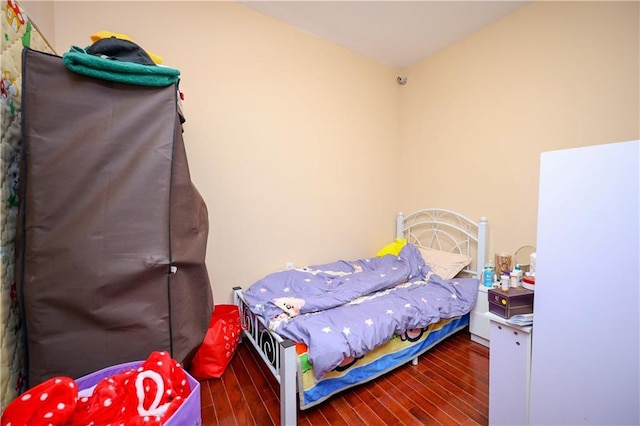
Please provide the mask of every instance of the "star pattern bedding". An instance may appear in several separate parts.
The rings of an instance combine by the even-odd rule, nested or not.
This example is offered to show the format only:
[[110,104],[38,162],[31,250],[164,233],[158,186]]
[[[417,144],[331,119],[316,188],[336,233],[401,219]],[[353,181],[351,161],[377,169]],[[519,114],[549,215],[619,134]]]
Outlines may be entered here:
[[390,255],[353,261],[342,261],[299,269],[273,273],[252,285],[244,294],[250,309],[268,320],[270,328],[281,336],[308,345],[308,355],[316,381],[348,359],[361,356],[409,329],[420,329],[443,319],[464,315],[472,309],[477,296],[478,279],[472,278],[460,278],[445,280],[431,271],[414,245],[408,243],[397,256]]
[[390,341],[380,346],[361,357],[347,359],[338,367],[328,373],[319,381],[315,379],[313,367],[309,361],[307,349],[304,345],[297,344],[295,348],[301,347],[298,352],[299,374],[298,389],[300,409],[308,409],[326,400],[332,396],[344,390],[376,378],[386,373],[426,352],[447,337],[469,325],[469,314],[461,316],[449,319],[443,319],[422,329],[410,329],[400,335],[394,334]]
[[403,282],[421,278],[425,272],[424,268],[428,268],[416,247],[408,244],[397,256],[389,255],[378,258],[369,258],[353,261],[338,261],[332,263],[276,272],[271,274],[260,280],[247,290],[245,296],[253,311],[270,320],[278,320],[306,313],[329,309],[351,301],[358,297],[389,288]]

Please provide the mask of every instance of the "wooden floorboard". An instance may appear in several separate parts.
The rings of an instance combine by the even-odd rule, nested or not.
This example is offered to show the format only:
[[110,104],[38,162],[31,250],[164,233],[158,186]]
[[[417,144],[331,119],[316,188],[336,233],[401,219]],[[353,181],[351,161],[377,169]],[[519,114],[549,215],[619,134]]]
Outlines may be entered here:
[[[452,425],[484,426],[488,424],[489,365],[488,348],[471,341],[466,329],[444,341],[419,358],[418,366],[407,364],[384,376],[341,393],[313,408],[298,412],[298,422],[299,426],[340,425]],[[280,425],[279,389],[278,384],[250,344],[241,343],[231,363],[221,378],[200,381],[203,426],[223,425],[246,426],[254,425],[259,426]]]

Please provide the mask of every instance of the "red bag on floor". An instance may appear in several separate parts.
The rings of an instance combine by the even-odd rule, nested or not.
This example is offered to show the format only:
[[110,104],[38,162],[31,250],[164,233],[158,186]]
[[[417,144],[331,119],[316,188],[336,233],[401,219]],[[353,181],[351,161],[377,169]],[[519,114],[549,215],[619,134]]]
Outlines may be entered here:
[[239,310],[236,305],[215,305],[210,324],[204,339],[200,347],[193,358],[191,365],[191,373],[195,378],[202,379],[217,378],[221,377],[232,358],[237,348],[238,343],[241,336],[241,324]]

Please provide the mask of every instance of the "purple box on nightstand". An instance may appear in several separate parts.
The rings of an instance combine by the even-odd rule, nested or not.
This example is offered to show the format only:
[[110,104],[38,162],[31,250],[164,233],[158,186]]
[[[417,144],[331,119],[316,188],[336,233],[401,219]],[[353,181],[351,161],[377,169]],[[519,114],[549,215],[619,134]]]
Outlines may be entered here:
[[534,291],[529,290],[521,287],[509,288],[507,293],[498,289],[488,289],[489,312],[507,319],[515,315],[533,313],[533,303]]

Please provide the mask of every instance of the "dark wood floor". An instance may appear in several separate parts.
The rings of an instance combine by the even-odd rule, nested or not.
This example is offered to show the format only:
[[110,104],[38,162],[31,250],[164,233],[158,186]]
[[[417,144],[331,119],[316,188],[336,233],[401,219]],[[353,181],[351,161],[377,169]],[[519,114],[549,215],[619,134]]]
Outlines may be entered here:
[[[467,328],[441,343],[419,358],[418,366],[406,365],[382,377],[346,391],[315,407],[304,411],[298,411],[298,425],[484,425],[488,425],[489,376],[488,348],[471,341]],[[201,381],[202,420],[204,426],[219,425],[280,425],[278,384],[259,359],[253,348],[243,343],[239,347],[231,363],[221,378]]]

